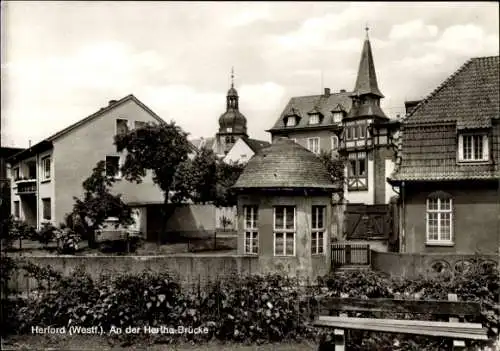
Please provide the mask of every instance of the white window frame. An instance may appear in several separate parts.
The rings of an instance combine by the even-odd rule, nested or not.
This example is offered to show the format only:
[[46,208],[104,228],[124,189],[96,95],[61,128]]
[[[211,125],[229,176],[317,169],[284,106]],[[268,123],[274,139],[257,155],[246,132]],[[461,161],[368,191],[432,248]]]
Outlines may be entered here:
[[[319,154],[320,152],[320,138],[318,137],[314,137],[312,138],[308,138],[307,141],[308,150],[316,154]],[[312,145],[313,140],[314,141],[316,142],[316,145]],[[312,150],[315,148],[312,146],[316,146],[317,147],[316,150]]]
[[[273,250],[274,256],[279,256],[294,257],[296,254],[296,206],[279,205],[281,206],[273,206]],[[293,208],[293,214],[294,218],[293,223],[293,229],[286,229],[286,208]],[[278,209],[283,210],[283,228],[276,228],[276,213]],[[286,237],[289,233],[293,235],[293,254],[287,254],[287,248]],[[279,253],[276,252],[276,247],[277,235],[281,234],[283,235],[283,252]]]
[[16,219],[20,219],[21,209],[20,202],[19,200],[15,200],[14,202],[13,200],[13,215]]
[[338,149],[339,145],[339,140],[337,136],[333,135],[332,137],[331,135],[331,150],[334,151]]
[[[42,158],[42,168],[43,180],[47,180],[51,179],[51,158],[50,156],[46,156]],[[48,162],[49,163],[48,166],[48,173],[47,171],[47,167],[46,163]]]
[[297,121],[295,116],[288,116],[286,121],[286,125],[284,126],[289,127],[291,127],[296,126],[297,122]]
[[112,175],[108,175],[107,170],[108,170],[107,163],[108,165],[107,158],[109,157],[118,158],[118,169],[117,174],[113,175],[114,176],[114,179],[118,180],[122,178],[121,167],[121,157],[117,155],[106,155],[105,160],[105,174],[107,177],[111,177]]
[[[259,243],[258,220],[258,206],[254,205],[243,205],[244,221],[243,225],[244,229],[244,253],[251,255],[259,255]],[[247,220],[247,216],[250,212],[250,225],[248,225]],[[249,247],[249,251],[247,251],[247,246]],[[254,241],[256,241],[256,245],[254,245]]]
[[341,123],[343,118],[343,113],[341,112],[333,112],[333,122],[336,123]]
[[309,124],[312,125],[316,125],[320,123],[319,115],[317,114],[311,114],[309,118]]
[[[448,245],[453,245],[453,201],[451,197],[446,197],[439,196],[435,197],[430,197],[426,199],[426,244],[437,245],[441,244]],[[437,214],[437,229],[438,239],[430,238],[430,220],[431,214]],[[448,224],[450,229],[449,232],[449,239],[443,239],[442,226],[442,214],[449,214],[449,220]],[[430,209],[430,201],[437,200],[438,209]],[[443,209],[442,204],[445,201],[449,201],[449,209]]]
[[[313,205],[311,209],[311,255],[325,255],[325,244],[324,246],[325,238],[325,232],[326,210],[326,206],[322,205]],[[322,218],[322,227],[317,226],[319,219],[320,214]],[[316,220],[316,226],[314,226],[314,217]],[[312,245],[315,241],[316,245]]]
[[130,121],[128,119],[122,118],[117,118],[115,121],[115,135],[118,135],[118,125],[119,121],[125,121],[127,126],[127,132],[130,131]]
[[[465,133],[459,135],[458,144],[458,161],[466,163],[471,162],[471,163],[478,162],[487,162],[489,159],[489,142],[487,134],[481,133]],[[480,136],[482,139],[482,158],[474,158],[475,151],[475,147],[476,143],[474,142],[474,138],[479,138]],[[464,137],[472,137],[471,152],[471,158],[466,158],[464,151],[465,144],[464,141]]]
[[[42,221],[46,222],[50,222],[52,219],[52,203],[51,198],[42,198]],[[45,208],[46,210],[45,204],[47,200],[48,202],[48,212],[49,218],[46,218]]]

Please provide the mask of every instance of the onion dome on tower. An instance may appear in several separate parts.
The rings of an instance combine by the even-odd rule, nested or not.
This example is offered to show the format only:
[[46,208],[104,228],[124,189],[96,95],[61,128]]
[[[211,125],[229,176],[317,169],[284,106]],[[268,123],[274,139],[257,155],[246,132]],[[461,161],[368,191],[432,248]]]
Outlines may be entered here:
[[237,91],[234,87],[234,72],[232,69],[231,76],[231,87],[228,91],[226,99],[227,99],[226,110],[219,118],[219,133],[235,134],[247,136],[247,122],[246,118],[239,110],[239,99]]

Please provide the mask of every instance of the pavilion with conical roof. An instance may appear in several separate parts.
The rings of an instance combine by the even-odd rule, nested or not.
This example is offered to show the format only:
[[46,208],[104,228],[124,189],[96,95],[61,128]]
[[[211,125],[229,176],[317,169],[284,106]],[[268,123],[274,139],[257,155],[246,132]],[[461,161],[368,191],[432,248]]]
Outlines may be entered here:
[[332,211],[332,194],[341,191],[342,185],[332,178],[319,157],[310,151],[287,138],[277,138],[271,145],[260,150],[250,160],[234,186],[238,194],[238,254],[253,256],[257,259],[260,273],[278,273],[312,279],[329,271],[330,267],[330,251],[328,247],[334,226]]

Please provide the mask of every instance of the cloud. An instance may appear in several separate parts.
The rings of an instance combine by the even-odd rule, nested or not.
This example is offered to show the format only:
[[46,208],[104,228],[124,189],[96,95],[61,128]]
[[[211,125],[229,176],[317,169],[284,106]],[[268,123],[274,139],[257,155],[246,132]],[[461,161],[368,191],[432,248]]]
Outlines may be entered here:
[[250,7],[247,3],[243,10],[238,11],[237,13],[229,17],[229,20],[225,21],[226,25],[230,27],[234,27],[245,26],[249,25],[257,21],[262,20],[269,19],[271,15],[270,11],[269,4],[265,3],[255,3],[250,5]]
[[453,53],[473,57],[484,55],[498,55],[499,49],[499,39],[498,34],[494,35],[488,35],[483,28],[475,24],[467,24],[465,25],[454,25],[449,27],[444,30],[440,38],[434,44],[435,48],[447,51]]
[[421,39],[432,38],[437,36],[439,30],[437,26],[433,25],[426,25],[422,20],[418,19],[419,20],[414,20],[401,24],[393,25],[390,31],[389,35],[389,39],[394,40],[400,40],[407,39],[411,38],[412,40],[417,39]]

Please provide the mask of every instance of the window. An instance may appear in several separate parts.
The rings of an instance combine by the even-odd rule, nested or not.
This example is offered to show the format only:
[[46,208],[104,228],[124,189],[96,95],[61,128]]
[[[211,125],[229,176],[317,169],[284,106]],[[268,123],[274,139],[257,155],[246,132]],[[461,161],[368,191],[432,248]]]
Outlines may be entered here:
[[226,129],[228,133],[232,133],[232,127],[229,127]]
[[427,200],[427,226],[426,224],[427,232],[427,243],[452,243],[452,200],[449,195],[442,193],[437,193],[439,194],[429,196]]
[[312,233],[311,244],[311,254],[324,254],[324,246],[325,218],[325,206],[312,206],[312,230],[311,235]]
[[318,154],[319,154],[320,151],[319,142],[320,139],[317,137],[315,138],[308,138],[308,149],[312,152]]
[[338,148],[338,137],[336,136],[332,136],[331,139],[331,148],[332,152],[333,150],[337,150]]
[[351,126],[352,132],[352,139],[356,140],[356,138],[357,140],[359,136],[358,133],[358,126],[353,126],[352,128]]
[[12,171],[12,179],[13,177],[14,181],[16,181],[20,179],[20,169],[18,165],[17,167],[13,168]]
[[366,125],[360,125],[359,128],[359,137],[360,139],[364,139],[366,135]]
[[348,126],[348,128],[347,126],[345,130],[346,136],[346,140],[352,140],[353,136],[352,135],[352,128]]
[[244,249],[244,254],[258,254],[259,249],[258,232],[258,224],[257,226],[258,218],[258,206],[243,206],[244,214],[244,230],[245,234]]
[[17,220],[18,219],[20,218],[20,202],[18,201],[14,201],[14,216]]
[[289,116],[286,120],[286,127],[292,127],[296,125],[296,120],[295,116]]
[[362,152],[357,152],[355,153],[350,153],[348,156],[348,189],[353,191],[360,190],[368,190],[367,175],[367,164],[366,153]]
[[46,157],[42,159],[43,180],[44,179],[50,179],[51,175],[51,161],[50,157]]
[[128,132],[128,120],[124,119],[117,119],[116,122],[116,134],[119,135],[124,134]]
[[27,163],[28,177],[26,178],[31,179],[36,179],[36,162],[32,161],[34,162],[31,162]]
[[342,112],[333,112],[333,119],[334,123],[341,123],[342,121],[343,116]]
[[43,211],[43,219],[46,220],[51,220],[51,199],[49,198],[44,198],[42,199]]
[[119,166],[120,161],[120,157],[118,156],[106,156],[106,176],[111,177],[115,177],[113,178],[117,179],[121,178],[120,165]]
[[309,124],[319,124],[319,116],[320,115],[314,114],[310,116],[309,120]]
[[295,232],[296,228],[295,217],[295,206],[278,206],[274,208],[274,256],[295,256]]
[[136,129],[145,128],[143,127],[147,126],[147,122],[141,121],[135,121],[134,124],[134,128]]
[[476,161],[488,161],[489,157],[488,147],[488,140],[487,135],[475,134],[475,135],[472,134],[468,135],[459,135],[459,161],[471,162]]

